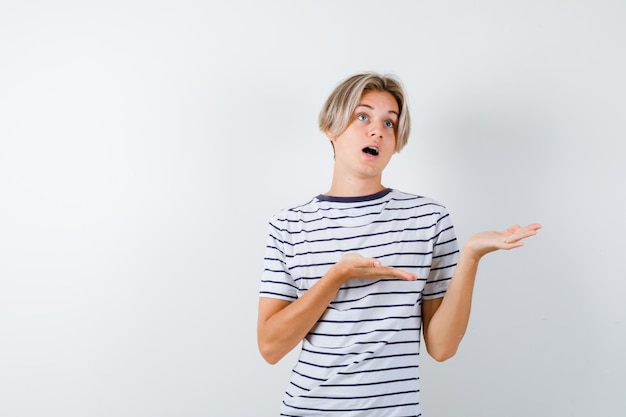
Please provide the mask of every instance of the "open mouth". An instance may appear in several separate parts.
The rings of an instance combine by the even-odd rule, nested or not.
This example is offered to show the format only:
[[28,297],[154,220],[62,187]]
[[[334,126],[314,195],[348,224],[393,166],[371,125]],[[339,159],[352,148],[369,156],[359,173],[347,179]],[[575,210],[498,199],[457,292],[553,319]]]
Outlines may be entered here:
[[363,152],[370,155],[377,156],[379,155],[379,149],[375,147],[371,146],[370,146],[363,148]]

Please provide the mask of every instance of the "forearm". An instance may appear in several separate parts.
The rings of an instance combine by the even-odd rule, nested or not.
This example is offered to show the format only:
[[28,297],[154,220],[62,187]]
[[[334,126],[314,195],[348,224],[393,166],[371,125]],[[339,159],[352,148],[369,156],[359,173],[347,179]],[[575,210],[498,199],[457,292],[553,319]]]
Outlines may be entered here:
[[442,302],[425,301],[423,305],[424,337],[428,351],[436,360],[445,360],[454,355],[465,333],[469,320],[475,279],[480,259],[485,255],[496,250],[510,250],[524,246],[523,240],[536,234],[541,227],[541,224],[534,223],[523,227],[517,225],[500,232],[485,231],[472,235],[465,245],[458,261],[452,280]]
[[276,363],[296,346],[306,335],[317,322],[336,295],[341,285],[342,281],[337,273],[332,269],[327,273],[301,297],[280,310],[267,315],[265,319],[258,321],[258,343],[262,356],[270,363]]
[[259,302],[259,318],[257,332],[259,348],[263,357],[270,363],[276,363],[299,343],[315,325],[337,294],[343,283],[356,277],[368,279],[385,279],[394,278],[414,281],[418,278],[414,274],[395,268],[381,265],[380,261],[370,258],[365,258],[358,254],[351,253],[343,256],[339,262],[333,265],[325,275],[315,284],[305,292],[303,296],[292,302],[263,298]]
[[430,318],[424,330],[424,336],[427,349],[430,355],[437,360],[442,361],[454,356],[466,331],[469,321],[474,285],[479,262],[479,258],[464,250],[461,254],[452,279],[444,297],[439,306]]

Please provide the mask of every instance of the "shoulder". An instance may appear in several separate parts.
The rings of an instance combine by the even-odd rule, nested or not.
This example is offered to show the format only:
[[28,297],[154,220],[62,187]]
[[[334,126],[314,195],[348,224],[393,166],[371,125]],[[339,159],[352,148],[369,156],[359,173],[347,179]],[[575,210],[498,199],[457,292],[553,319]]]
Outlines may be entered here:
[[295,224],[312,221],[316,220],[323,216],[323,211],[320,210],[319,203],[316,197],[314,197],[306,202],[280,209],[271,216],[269,221],[270,225],[282,229],[289,229]]
[[390,195],[390,201],[399,206],[431,212],[444,213],[448,213],[447,207],[439,201],[429,197],[417,194],[404,192],[399,190],[393,189]]

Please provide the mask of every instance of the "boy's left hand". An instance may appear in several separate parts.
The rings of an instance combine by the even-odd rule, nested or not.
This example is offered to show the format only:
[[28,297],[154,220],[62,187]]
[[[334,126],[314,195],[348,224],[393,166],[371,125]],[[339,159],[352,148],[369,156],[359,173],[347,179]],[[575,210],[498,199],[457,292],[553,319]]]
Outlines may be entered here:
[[540,224],[534,223],[523,227],[516,225],[509,228],[503,231],[485,231],[477,233],[471,236],[465,245],[464,251],[470,251],[472,255],[479,259],[486,254],[498,250],[508,250],[523,246],[524,244],[523,240],[531,236],[534,236],[541,227]]

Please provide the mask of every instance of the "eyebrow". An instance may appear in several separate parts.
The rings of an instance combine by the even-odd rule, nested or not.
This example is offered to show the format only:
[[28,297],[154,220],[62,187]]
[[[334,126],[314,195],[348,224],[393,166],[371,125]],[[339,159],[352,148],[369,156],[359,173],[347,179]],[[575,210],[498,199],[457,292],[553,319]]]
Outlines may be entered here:
[[[367,104],[358,104],[355,109],[359,107],[364,107],[368,108],[372,110],[374,110],[375,109],[371,106]],[[399,118],[399,113],[393,110],[389,110],[388,112],[394,114]]]

